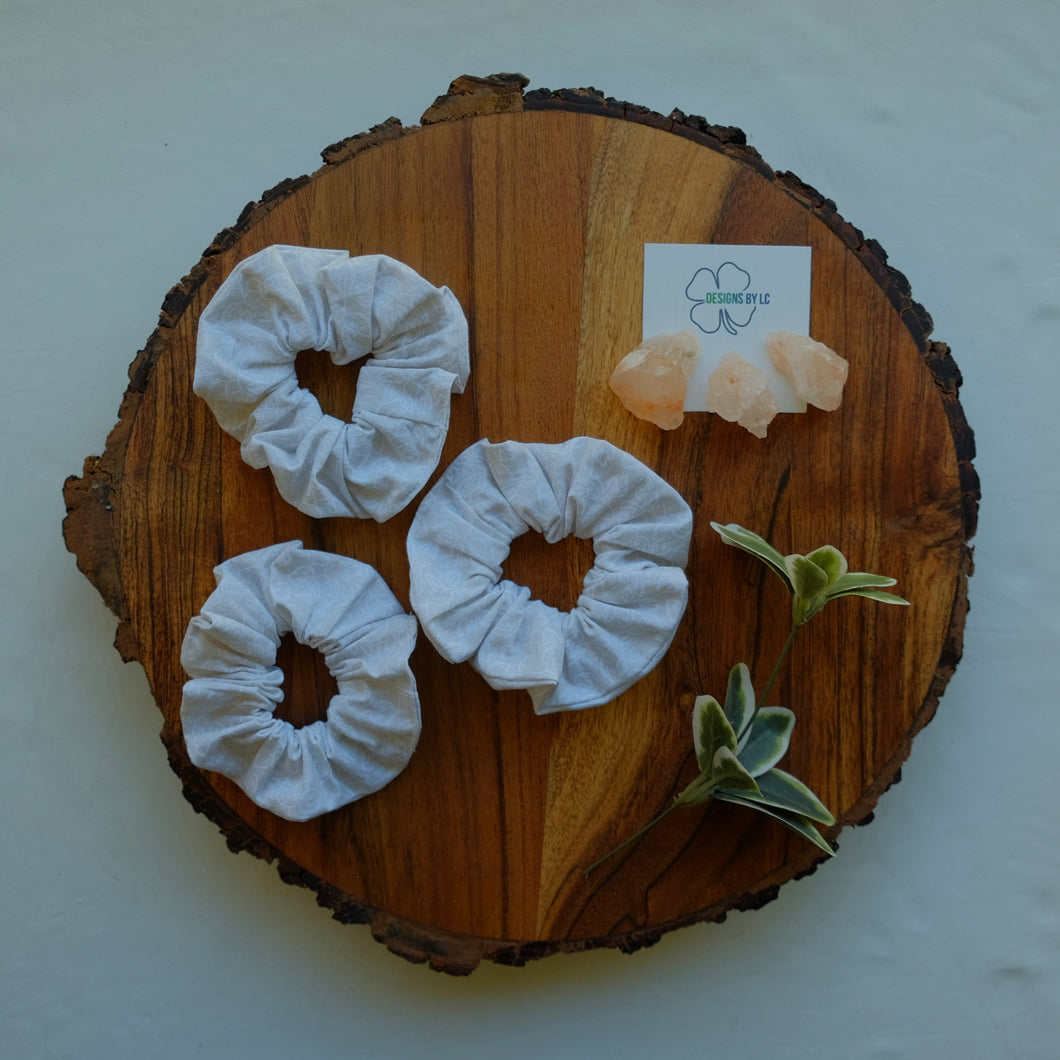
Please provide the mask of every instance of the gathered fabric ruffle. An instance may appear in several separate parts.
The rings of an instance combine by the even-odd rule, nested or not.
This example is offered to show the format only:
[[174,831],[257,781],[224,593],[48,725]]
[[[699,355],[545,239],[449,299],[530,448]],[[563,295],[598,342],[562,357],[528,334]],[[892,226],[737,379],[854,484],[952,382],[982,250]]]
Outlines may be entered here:
[[[242,458],[253,468],[270,467],[278,490],[287,501],[311,517],[347,516],[385,521],[405,508],[437,467],[449,425],[451,394],[464,391],[470,371],[467,322],[458,300],[447,287],[436,288],[407,265],[384,255],[350,256],[347,251],[273,245],[239,262],[199,317],[193,390],[208,403],[222,429],[240,441]],[[367,356],[358,376],[356,394],[349,422],[324,413],[314,395],[297,384],[295,355],[309,349],[327,351],[338,366]]]
[[[405,611],[373,567],[344,556],[303,549],[301,541],[290,541],[236,556],[214,568],[217,587],[188,625],[180,660],[189,678],[184,687],[180,719],[189,756],[198,767],[215,771],[234,781],[256,804],[286,819],[300,821],[319,816],[382,788],[404,768],[418,743],[421,726],[419,697],[408,661],[417,638],[417,621]],[[326,719],[298,728],[273,715],[282,697],[282,672],[275,664],[281,637],[289,632],[300,642],[320,651],[339,689],[328,705]]]
[[[469,662],[494,689],[527,689],[537,714],[593,707],[610,701],[653,669],[669,648],[687,605],[688,585],[685,573],[692,532],[692,512],[678,492],[634,456],[599,438],[578,437],[559,444],[478,441],[457,457],[420,503],[407,538],[411,604],[428,638],[449,662]],[[574,609],[565,613],[531,597],[529,589],[501,577],[512,540],[532,529],[553,543],[569,535],[593,539],[595,558]]]

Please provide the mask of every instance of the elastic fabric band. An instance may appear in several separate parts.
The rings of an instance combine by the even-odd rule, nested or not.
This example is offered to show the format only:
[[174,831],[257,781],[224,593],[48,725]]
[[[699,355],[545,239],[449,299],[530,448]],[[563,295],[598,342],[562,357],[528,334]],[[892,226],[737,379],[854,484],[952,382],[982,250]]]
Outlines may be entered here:
[[[419,698],[408,660],[417,638],[417,620],[405,612],[379,574],[368,565],[344,556],[304,549],[296,540],[236,556],[214,568],[217,587],[187,627],[180,660],[190,679],[184,684],[181,717],[187,750],[193,764],[229,777],[258,805],[289,820],[302,821],[330,811],[383,787],[405,767],[416,746],[421,728]],[[326,719],[298,728],[273,715],[282,697],[283,672],[275,665],[281,637],[289,632],[300,642],[321,651],[339,690],[328,705]]]
[[[579,436],[561,444],[480,441],[456,457],[420,504],[408,535],[412,606],[426,635],[449,662],[468,661],[494,689],[527,689],[537,714],[591,707],[610,701],[650,671],[668,649],[687,604],[687,563],[693,515],[681,495],[643,463],[605,440]],[[585,578],[576,606],[566,613],[533,598],[528,588],[501,577],[512,539],[530,530],[538,531],[551,543],[570,535],[594,540],[595,563]]]
[[[460,303],[448,288],[436,288],[408,266],[385,255],[350,257],[346,251],[273,245],[239,262],[199,318],[193,390],[208,403],[223,430],[240,440],[242,458],[253,468],[269,467],[283,499],[312,517],[350,516],[385,521],[407,506],[436,468],[449,426],[451,394],[464,390],[469,374],[468,328]],[[295,356],[303,350],[326,350],[335,364],[343,366],[364,356],[349,422],[324,414],[315,396],[298,385]]]

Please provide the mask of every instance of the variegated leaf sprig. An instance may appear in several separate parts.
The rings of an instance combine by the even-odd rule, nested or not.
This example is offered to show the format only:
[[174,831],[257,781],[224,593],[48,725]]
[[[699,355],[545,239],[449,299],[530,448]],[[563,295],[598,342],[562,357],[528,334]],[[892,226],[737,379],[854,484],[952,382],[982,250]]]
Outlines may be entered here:
[[835,824],[834,816],[804,783],[776,766],[787,752],[795,722],[794,712],[786,708],[763,706],[798,631],[832,600],[846,596],[862,596],[887,604],[907,605],[909,601],[886,590],[896,579],[865,572],[850,572],[845,556],[829,544],[806,554],[783,555],[760,536],[737,524],[710,523],[724,541],[757,557],[782,580],[792,597],[792,626],[786,641],[759,698],[755,694],[747,665],[739,662],[729,674],[724,706],[710,695],[698,695],[693,706],[693,741],[699,773],[658,816],[584,871],[587,877],[598,865],[634,842],[673,810],[702,804],[714,799],[742,805],[771,816],[831,855],[835,852],[818,828]]
[[792,597],[793,626],[797,628],[818,614],[830,600],[845,596],[863,596],[885,603],[907,605],[908,601],[883,589],[897,584],[895,578],[863,572],[849,572],[847,560],[841,552],[830,545],[823,546],[806,555],[794,554],[784,556],[763,538],[735,523],[724,525],[712,522],[711,526],[727,544],[741,549],[757,557],[782,580]]
[[775,767],[787,752],[795,722],[795,713],[784,707],[765,707],[757,710],[748,667],[741,662],[730,671],[724,709],[712,696],[697,696],[693,713],[693,733],[696,756],[706,794],[684,803],[691,806],[710,797],[755,809],[775,818],[813,842],[831,855],[833,851],[817,829],[816,824],[831,825],[836,820],[816,795],[799,779]]

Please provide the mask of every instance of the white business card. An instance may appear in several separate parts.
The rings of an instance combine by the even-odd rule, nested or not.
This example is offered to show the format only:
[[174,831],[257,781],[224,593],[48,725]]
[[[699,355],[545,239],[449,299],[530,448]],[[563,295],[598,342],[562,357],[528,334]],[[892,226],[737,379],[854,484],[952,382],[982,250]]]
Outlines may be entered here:
[[644,247],[643,339],[665,332],[694,331],[703,352],[688,388],[685,411],[705,411],[707,380],[726,353],[733,352],[765,371],[781,412],[804,412],[807,406],[795,397],[786,379],[773,367],[763,345],[766,333],[782,330],[809,335],[811,279],[811,247],[799,246],[647,243]]

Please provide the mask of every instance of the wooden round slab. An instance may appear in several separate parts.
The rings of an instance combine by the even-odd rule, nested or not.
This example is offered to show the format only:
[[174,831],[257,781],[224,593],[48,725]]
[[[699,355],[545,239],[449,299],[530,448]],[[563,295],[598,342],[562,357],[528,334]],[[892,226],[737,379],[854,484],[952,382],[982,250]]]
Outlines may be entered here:
[[[738,133],[677,112],[666,117],[583,90],[523,92],[525,78],[459,78],[412,129],[393,121],[327,149],[318,173],[282,184],[244,211],[165,299],[158,328],[130,368],[130,384],[104,453],[66,483],[68,547],[119,619],[117,648],[143,665],[163,718],[162,737],[191,804],[217,822],[231,846],[277,862],[282,879],[312,888],[339,921],[365,923],[391,951],[451,973],[468,973],[482,958],[509,963],[601,945],[634,950],[673,928],[765,903],[784,882],[816,865],[821,851],[762,815],[725,804],[679,812],[585,879],[587,865],[659,812],[695,773],[689,710],[696,693],[722,694],[730,666],[746,660],[760,684],[785,638],[791,607],[783,586],[749,556],[723,545],[708,523],[736,521],[770,538],[785,553],[834,543],[857,568],[894,575],[910,609],[851,599],[831,604],[801,635],[772,700],[792,706],[798,719],[785,767],[807,782],[837,815],[830,837],[867,817],[909,753],[912,736],[929,720],[960,655],[977,499],[972,440],[957,400],[959,375],[946,347],[929,340],[930,320],[878,247],[839,217],[833,205],[793,177],[774,173]],[[180,645],[188,622],[214,588],[213,566],[241,552],[292,539],[372,563],[408,606],[405,536],[416,504],[389,522],[309,519],[280,499],[268,472],[250,469],[191,388],[198,316],[236,262],[274,242],[390,254],[455,292],[468,314],[472,340],[472,384],[456,398],[441,467],[477,439],[557,442],[582,434],[607,438],[651,466],[684,494],[695,515],[689,607],[669,654],[652,673],[606,707],[537,718],[525,692],[493,692],[468,665],[447,665],[422,634],[412,660],[424,711],[422,740],[408,768],[381,792],[309,823],[292,824],[256,807],[230,781],[192,766],[182,741]],[[812,245],[812,334],[850,359],[850,378],[840,411],[778,416],[763,442],[717,417],[691,413],[676,431],[664,432],[627,414],[606,386],[610,370],[640,339],[642,256],[645,242]],[[587,541],[549,546],[531,533],[514,544],[507,574],[558,607],[571,606],[593,555]],[[322,716],[335,685],[311,650],[285,642],[286,717],[298,724]],[[298,359],[300,379],[334,414],[349,414],[357,375],[309,351]]]

